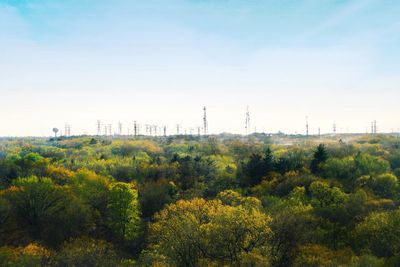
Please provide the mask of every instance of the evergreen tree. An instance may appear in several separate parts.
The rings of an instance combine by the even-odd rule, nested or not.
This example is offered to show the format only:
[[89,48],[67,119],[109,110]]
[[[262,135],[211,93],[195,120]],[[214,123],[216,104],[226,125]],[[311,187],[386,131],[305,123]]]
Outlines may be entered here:
[[320,164],[326,161],[329,157],[328,152],[324,144],[320,144],[316,149],[313,156],[313,159],[311,163],[310,169],[313,174],[319,174],[320,172]]

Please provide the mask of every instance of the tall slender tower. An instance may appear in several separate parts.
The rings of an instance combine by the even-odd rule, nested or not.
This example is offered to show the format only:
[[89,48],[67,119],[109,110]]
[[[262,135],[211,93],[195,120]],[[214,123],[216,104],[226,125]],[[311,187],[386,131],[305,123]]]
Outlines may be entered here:
[[[134,137],[137,137],[138,131],[137,123],[138,122],[134,121]],[[146,134],[147,132],[147,124],[146,126]]]
[[137,136],[140,136],[141,132],[140,133],[141,129],[141,124],[137,124]]
[[306,135],[308,138],[309,134],[309,129],[308,116],[306,116]]
[[108,124],[109,137],[110,136],[112,135],[112,124]]
[[166,137],[167,133],[167,128],[165,125],[163,128],[164,137]]
[[246,134],[249,134],[250,132],[250,116],[249,107],[248,105],[246,111],[245,126],[245,130]]
[[68,136],[68,125],[69,124],[65,123],[64,135],[67,136]]
[[101,135],[101,121],[99,120],[97,120],[97,134],[98,136]]
[[71,134],[71,127],[67,122],[65,125],[65,131],[64,135],[67,137],[69,137]]
[[203,110],[204,112],[203,119],[204,135],[207,135],[208,133],[208,125],[207,118],[206,107],[204,106]]
[[334,121],[333,128],[333,134],[336,135],[337,127],[335,122]]
[[122,123],[120,122],[118,122],[118,134],[121,135],[122,135]]

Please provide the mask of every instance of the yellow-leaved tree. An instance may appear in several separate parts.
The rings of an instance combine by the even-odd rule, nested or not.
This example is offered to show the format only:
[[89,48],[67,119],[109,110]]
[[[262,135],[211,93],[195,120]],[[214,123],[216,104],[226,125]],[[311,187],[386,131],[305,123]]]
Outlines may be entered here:
[[[205,200],[201,198],[196,198],[191,200],[182,200],[167,206],[162,211],[155,215],[155,221],[150,226],[150,248],[144,252],[142,259],[147,264],[154,264],[161,261],[176,266],[194,266],[229,265],[236,266],[250,262],[254,265],[264,266],[268,264],[267,253],[267,243],[271,231],[269,225],[272,219],[260,210],[259,202],[245,199],[243,206],[240,201],[234,201],[233,205],[226,204],[220,200]],[[147,255],[151,255],[153,259],[145,259]],[[254,203],[253,207],[248,203]]]

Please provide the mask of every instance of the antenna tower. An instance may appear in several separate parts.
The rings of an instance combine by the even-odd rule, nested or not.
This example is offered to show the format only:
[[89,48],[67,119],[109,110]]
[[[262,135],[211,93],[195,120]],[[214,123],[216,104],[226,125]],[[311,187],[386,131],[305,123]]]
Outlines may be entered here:
[[71,133],[71,127],[67,122],[65,125],[65,134],[64,132],[65,136],[69,137]]
[[207,135],[208,133],[208,124],[207,119],[206,108],[204,105],[203,112],[204,110],[203,122],[204,126],[203,124],[204,130],[204,135]]
[[[137,137],[138,133],[138,130],[137,123],[138,122],[134,121],[134,137]],[[147,132],[147,124],[146,126],[146,134]]]
[[101,121],[99,120],[97,120],[97,135],[101,135]]
[[112,133],[112,124],[109,124],[108,127],[109,134],[111,137]]
[[120,121],[118,124],[118,129],[119,135],[122,135],[122,124]]
[[308,138],[309,134],[309,129],[308,116],[306,116],[306,135]]
[[249,108],[247,105],[246,113],[245,124],[245,128],[246,134],[249,134],[250,128],[250,115]]

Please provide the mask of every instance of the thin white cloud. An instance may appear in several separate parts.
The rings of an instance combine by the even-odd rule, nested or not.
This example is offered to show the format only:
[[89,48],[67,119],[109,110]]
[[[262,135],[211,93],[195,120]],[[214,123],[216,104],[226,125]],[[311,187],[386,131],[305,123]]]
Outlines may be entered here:
[[346,19],[369,7],[378,1],[376,0],[354,0],[347,3],[337,11],[332,14],[323,21],[320,24],[303,35],[303,38],[306,39],[311,38],[320,34],[325,33],[331,29],[344,23]]

